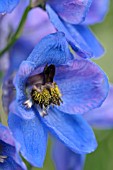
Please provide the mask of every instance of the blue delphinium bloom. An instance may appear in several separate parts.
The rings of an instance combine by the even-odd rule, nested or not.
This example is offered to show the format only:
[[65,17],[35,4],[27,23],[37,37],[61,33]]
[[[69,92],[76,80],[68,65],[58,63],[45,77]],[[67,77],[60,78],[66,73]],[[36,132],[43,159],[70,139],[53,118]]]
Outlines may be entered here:
[[1,0],[0,3],[0,13],[10,13],[18,4],[20,0]]
[[[55,0],[54,1],[48,0],[46,5],[46,9],[49,15],[49,17],[51,21],[57,30],[60,31],[64,32],[69,43],[72,48],[77,54],[83,58],[97,58],[103,55],[104,51],[103,47],[101,45],[89,28],[88,29],[87,24],[91,24],[102,21],[108,9],[109,0],[105,0],[101,1],[93,0],[91,4],[91,1],[77,1],[79,0],[71,1],[63,0],[63,3],[56,3],[59,1]],[[73,9],[75,15],[71,15],[71,11],[69,15],[69,13],[71,7],[72,11],[73,14]],[[77,15],[78,19],[81,15],[82,12],[82,15],[83,15],[82,20],[77,19],[76,16]],[[78,11],[82,8],[81,12],[79,11],[80,13],[80,15],[78,15]],[[87,10],[84,10],[85,4],[87,9]],[[75,8],[79,9],[76,12]],[[88,12],[88,15],[86,15],[86,11]],[[69,16],[69,20],[68,18],[67,16]],[[91,6],[89,5],[90,3],[91,5]],[[84,21],[84,22],[81,21],[85,20]],[[89,8],[89,13],[88,11]],[[65,8],[65,12],[64,10]]]
[[0,170],[26,170],[25,164],[22,161],[18,153],[17,143],[15,143],[14,139],[10,131],[7,127],[3,126],[0,122]]
[[[63,144],[57,140],[54,140],[53,143],[52,154],[52,158],[55,164],[56,170],[69,170],[67,169],[76,170],[83,170],[85,158],[85,155],[83,154],[77,154],[73,152]],[[87,121],[93,128],[98,129],[109,129],[113,128],[113,85],[111,85],[110,88],[108,96],[101,107],[93,110],[83,115],[84,119],[87,120]]]
[[46,151],[47,139],[47,133],[48,131],[63,142],[68,147],[75,152],[80,153],[89,153],[95,150],[97,144],[92,130],[80,114],[100,106],[106,97],[108,90],[108,83],[107,78],[103,71],[95,64],[90,61],[84,60],[75,60],[71,62],[73,58],[69,51],[67,42],[63,33],[57,32],[58,33],[51,34],[42,39],[37,45],[27,59],[28,60],[23,61],[19,68],[18,72],[14,80],[14,85],[16,89],[16,100],[12,103],[10,107],[10,111],[8,121],[9,126],[14,136],[21,146],[21,153],[29,162],[35,166],[42,167]]

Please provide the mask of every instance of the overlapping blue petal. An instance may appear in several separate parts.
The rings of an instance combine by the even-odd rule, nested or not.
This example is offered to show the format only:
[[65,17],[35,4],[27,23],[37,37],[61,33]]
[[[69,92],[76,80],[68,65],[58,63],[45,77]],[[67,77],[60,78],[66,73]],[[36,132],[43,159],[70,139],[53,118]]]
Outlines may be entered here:
[[25,159],[26,159],[34,166],[42,167],[46,152],[47,138],[47,132],[46,130],[40,121],[38,116],[34,116],[36,117],[33,119],[28,120],[22,119],[14,114],[15,113],[11,113],[9,114],[8,123],[10,128],[16,140],[20,143],[21,147],[20,150]]
[[[104,53],[104,49],[102,45],[101,44],[93,33],[87,26],[79,25],[72,25],[73,29],[74,28],[72,33],[71,34],[76,41],[77,37],[78,36],[74,37],[76,35],[76,31],[79,33],[85,42],[92,52],[93,54],[93,58],[97,58],[103,55]],[[81,39],[79,43],[82,44],[82,43]]]
[[59,107],[58,105],[58,109],[62,111],[70,114],[83,113],[87,112],[87,111],[95,108],[100,106],[102,104],[106,97],[107,96],[109,87],[108,82],[107,76],[105,74],[100,68],[99,66],[92,62],[84,60],[75,60],[68,66],[62,66],[58,68],[57,67],[56,73],[55,80],[57,83],[61,92],[62,96],[63,104],[62,103]]
[[92,129],[91,128],[82,117],[81,115],[71,115],[71,116],[62,112],[61,112],[55,108],[51,108],[48,112],[48,116],[46,116],[43,118],[41,118],[42,121],[46,126],[50,132],[60,140],[73,151],[79,153],[89,153],[95,150],[97,146],[96,140]]

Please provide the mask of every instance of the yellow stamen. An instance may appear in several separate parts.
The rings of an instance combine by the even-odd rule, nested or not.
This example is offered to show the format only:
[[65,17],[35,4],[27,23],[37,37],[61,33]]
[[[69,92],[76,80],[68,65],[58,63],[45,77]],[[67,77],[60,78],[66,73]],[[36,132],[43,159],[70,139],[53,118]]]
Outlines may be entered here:
[[43,86],[42,85],[42,90],[40,89],[41,90],[36,90],[36,88],[32,90],[31,95],[33,100],[37,105],[38,103],[40,107],[43,108],[43,105],[46,109],[49,105],[53,104],[51,105],[60,105],[60,102],[62,102],[61,98],[61,94],[59,89],[56,83],[51,83],[53,84],[47,84]]

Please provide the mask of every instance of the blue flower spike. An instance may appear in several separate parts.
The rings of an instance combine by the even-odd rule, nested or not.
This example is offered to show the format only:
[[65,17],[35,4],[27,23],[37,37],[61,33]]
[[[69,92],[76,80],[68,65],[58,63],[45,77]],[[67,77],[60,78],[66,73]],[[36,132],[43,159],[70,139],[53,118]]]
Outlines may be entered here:
[[18,153],[19,147],[18,145],[17,147],[17,143],[15,143],[14,139],[10,131],[7,127],[3,126],[0,122],[0,170],[27,170],[24,163],[22,161]]
[[10,112],[8,122],[10,128],[14,136],[21,146],[20,150],[23,156],[33,165],[38,167],[42,167],[45,156],[46,151],[47,139],[47,133],[48,131],[61,141],[73,151],[79,153],[89,153],[95,150],[97,146],[96,140],[93,132],[91,128],[83,118],[79,115],[92,109],[100,106],[105,99],[107,95],[108,91],[108,81],[106,76],[102,70],[95,64],[89,61],[85,60],[80,60],[76,59],[72,61],[75,58],[70,53],[66,39],[64,33],[58,32],[57,33],[51,34],[42,39],[36,46],[27,59],[28,60],[23,61],[19,68],[19,70],[14,80],[14,85],[16,89],[16,100],[11,104],[10,108]]
[[0,13],[4,13],[3,14],[12,12],[12,11],[18,4],[20,0],[1,0],[0,3]]

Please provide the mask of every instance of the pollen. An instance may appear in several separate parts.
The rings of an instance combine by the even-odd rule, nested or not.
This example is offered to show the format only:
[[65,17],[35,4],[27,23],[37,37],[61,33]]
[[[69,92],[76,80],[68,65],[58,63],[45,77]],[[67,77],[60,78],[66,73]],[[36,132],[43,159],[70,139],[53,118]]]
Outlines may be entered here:
[[32,89],[31,93],[32,101],[33,99],[34,103],[39,104],[39,105],[42,109],[44,108],[48,108],[48,106],[52,105],[50,104],[54,105],[58,105],[59,106],[62,101],[61,98],[61,94],[59,89],[56,83],[54,82],[50,84],[48,84],[42,85],[40,89],[35,87]]
[[61,98],[61,94],[59,89],[56,83],[54,83],[54,87],[51,87],[50,90],[51,96],[52,104],[56,105],[60,105],[60,102],[62,102]]
[[51,96],[49,92],[45,87],[42,91],[38,91],[35,89],[32,90],[31,94],[32,98],[35,103],[40,105],[41,108],[43,108],[43,106],[46,107],[50,104]]

